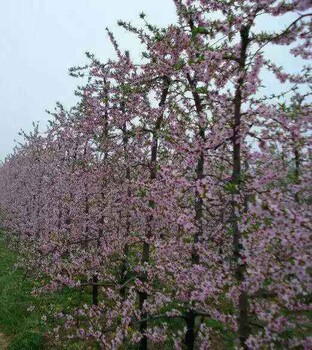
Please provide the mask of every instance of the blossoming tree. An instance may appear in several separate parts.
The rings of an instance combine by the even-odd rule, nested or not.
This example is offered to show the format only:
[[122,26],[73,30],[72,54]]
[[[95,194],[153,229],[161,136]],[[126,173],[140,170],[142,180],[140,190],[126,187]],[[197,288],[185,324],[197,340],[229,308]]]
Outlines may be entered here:
[[[311,153],[309,140],[311,123],[309,100],[310,68],[302,63],[311,57],[311,17],[309,1],[243,0],[175,0],[178,22],[161,29],[149,22],[142,12],[143,29],[122,21],[118,24],[139,38],[144,48],[142,63],[135,63],[128,52],[122,52],[112,33],[107,31],[117,56],[103,64],[91,55],[88,67],[71,69],[72,76],[87,76],[87,83],[76,92],[81,102],[68,111],[58,104],[47,131],[43,135],[35,128],[0,167],[0,205],[4,215],[5,225],[20,246],[21,258],[47,282],[35,291],[39,294],[66,287],[92,290],[89,301],[68,313],[55,315],[63,320],[55,330],[55,339],[90,340],[104,349],[151,349],[157,342],[169,349],[310,349],[312,340],[308,336],[310,316],[311,264],[309,258],[311,225],[309,219],[311,196],[309,192]],[[282,67],[270,52],[277,47],[290,57],[296,57],[301,70],[292,72]],[[276,23],[276,31],[261,30],[262,23]],[[278,25],[280,19],[287,21],[285,29]],[[276,92],[270,93],[273,84]]]

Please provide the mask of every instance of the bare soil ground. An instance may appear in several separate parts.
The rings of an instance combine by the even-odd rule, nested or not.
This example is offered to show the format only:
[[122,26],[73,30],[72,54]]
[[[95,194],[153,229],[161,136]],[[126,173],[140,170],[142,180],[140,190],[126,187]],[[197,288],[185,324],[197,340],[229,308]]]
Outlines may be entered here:
[[0,350],[6,350],[9,344],[9,338],[4,334],[0,332]]

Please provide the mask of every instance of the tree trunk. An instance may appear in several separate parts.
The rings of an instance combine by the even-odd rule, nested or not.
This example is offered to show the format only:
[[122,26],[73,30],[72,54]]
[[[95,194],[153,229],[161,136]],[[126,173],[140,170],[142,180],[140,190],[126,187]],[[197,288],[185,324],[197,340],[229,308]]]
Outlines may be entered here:
[[[151,182],[156,179],[157,175],[157,167],[158,145],[159,133],[163,120],[163,111],[157,119],[153,131],[153,136],[151,149],[150,168],[150,178]],[[142,321],[140,324],[140,331],[143,336],[140,342],[139,349],[142,350],[147,350],[147,338],[145,334],[147,327],[147,321]],[[159,107],[163,107],[165,103],[169,90],[170,81],[168,77],[164,77],[164,86],[159,104]],[[147,292],[139,292],[139,307],[141,314],[141,318],[145,320],[147,316],[146,312],[142,312],[143,311],[144,303],[147,299]],[[143,265],[149,261],[150,251],[150,247],[149,243],[145,241],[143,244],[142,259],[141,261]],[[152,235],[152,230],[153,213],[147,217],[147,233],[146,238],[149,239]],[[147,282],[147,276],[145,272],[141,276],[141,280],[143,283]],[[149,207],[153,208],[155,204],[151,199],[149,202]]]
[[[240,76],[236,87],[234,101],[234,114],[233,137],[233,163],[232,182],[235,186],[235,191],[232,197],[232,208],[231,221],[233,233],[233,248],[234,258],[236,262],[236,269],[235,273],[237,281],[241,285],[245,278],[245,274],[246,266],[240,262],[242,248],[241,243],[242,234],[241,233],[238,226],[238,218],[236,213],[237,207],[235,196],[239,196],[241,189],[241,166],[242,162],[241,155],[241,137],[240,133],[241,125],[242,90],[244,82],[244,77],[247,54],[247,49],[249,42],[249,27],[243,27],[240,32],[241,42],[241,46],[239,62],[239,72]],[[250,333],[250,327],[248,318],[249,308],[248,296],[247,292],[243,290],[239,296],[239,311],[238,315],[239,335],[240,343],[243,349],[248,349],[246,341]]]
[[[195,193],[195,223],[197,228],[195,236],[194,236],[192,253],[191,260],[193,265],[199,264],[200,258],[196,246],[199,242],[201,237],[203,234],[203,200],[200,194],[196,188]],[[195,330],[195,325],[196,315],[191,308],[185,315],[185,319],[187,327],[187,331],[185,335],[184,342],[185,345],[188,350],[193,350],[195,342],[196,337]],[[202,124],[202,105],[200,97],[196,89],[196,83],[188,74],[188,81],[190,85],[195,104],[196,111],[198,116],[199,126],[199,130],[197,136],[203,143],[205,140],[205,130]],[[197,163],[196,170],[196,181],[200,181],[203,177],[204,173],[204,154],[201,150]]]
[[194,312],[191,310],[185,315],[185,319],[187,326],[187,331],[185,335],[185,339],[184,342],[187,350],[194,350],[195,340],[195,320],[196,316]]

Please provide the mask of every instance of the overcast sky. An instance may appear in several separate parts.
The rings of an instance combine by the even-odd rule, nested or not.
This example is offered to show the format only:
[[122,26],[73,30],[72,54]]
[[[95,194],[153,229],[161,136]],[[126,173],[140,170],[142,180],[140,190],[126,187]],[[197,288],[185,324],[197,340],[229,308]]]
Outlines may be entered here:
[[23,0],[0,0],[0,65],[1,69],[0,86],[0,159],[4,158],[7,153],[11,152],[20,129],[27,131],[31,129],[32,121],[40,121],[44,126],[48,117],[45,112],[46,109],[53,110],[56,101],[60,101],[66,106],[70,106],[76,102],[73,92],[79,81],[68,76],[68,67],[82,65],[88,61],[84,54],[87,50],[103,60],[113,56],[113,51],[105,30],[107,26],[115,33],[123,49],[129,48],[133,52],[138,50],[138,45],[134,38],[116,25],[118,18],[140,24],[139,13],[143,11],[149,15],[150,19],[161,25],[166,25],[175,21],[174,7],[172,0]]
[[[84,53],[88,51],[95,54],[100,59],[104,60],[114,55],[111,45],[107,38],[105,28],[109,27],[115,34],[123,50],[128,48],[132,52],[140,53],[139,46],[133,35],[127,34],[115,24],[119,18],[134,23],[142,23],[139,19],[139,13],[144,11],[152,22],[162,26],[176,21],[173,0],[36,0],[0,0],[0,65],[1,69],[0,88],[0,160],[13,149],[14,139],[18,139],[18,132],[22,129],[29,132],[33,121],[39,121],[44,126],[48,117],[44,110],[53,110],[56,101],[61,101],[67,108],[75,103],[74,90],[79,81],[68,76],[68,67],[82,65],[87,62]],[[270,50],[270,54],[290,68],[298,65],[294,60],[290,60],[279,51]],[[277,24],[284,27],[290,20],[286,18]],[[264,19],[261,26],[267,29],[269,23]]]

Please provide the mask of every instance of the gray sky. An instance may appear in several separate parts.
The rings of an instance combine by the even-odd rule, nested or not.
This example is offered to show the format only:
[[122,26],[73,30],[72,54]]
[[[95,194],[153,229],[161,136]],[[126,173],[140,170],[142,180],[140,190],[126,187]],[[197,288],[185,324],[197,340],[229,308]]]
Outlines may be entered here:
[[[139,45],[134,36],[127,33],[116,25],[118,18],[140,24],[139,13],[143,11],[147,14],[150,21],[161,26],[175,22],[175,12],[172,0],[39,0],[0,0],[0,65],[1,69],[0,88],[0,160],[13,149],[14,139],[18,139],[18,132],[22,129],[26,131],[31,130],[33,121],[39,121],[44,126],[48,117],[44,110],[53,110],[56,101],[61,101],[67,108],[75,103],[74,90],[79,81],[68,76],[68,67],[82,65],[87,62],[84,52],[89,51],[102,60],[114,55],[113,51],[104,28],[109,27],[115,34],[122,49],[129,49],[133,53],[140,53]],[[280,49],[271,48],[269,53],[271,57],[276,58],[279,64],[286,64],[291,71],[293,67],[299,68],[302,64],[282,53]],[[269,22],[271,29],[283,28],[290,22],[290,18],[273,23],[264,18],[260,24],[261,29],[267,28]]]
[[118,18],[140,24],[139,13],[143,10],[156,24],[165,25],[175,21],[174,7],[172,0],[22,0],[0,0],[0,65],[1,69],[0,88],[0,160],[11,151],[14,145],[14,139],[18,139],[18,132],[22,129],[26,131],[31,130],[32,121],[40,121],[44,125],[48,117],[44,111],[48,109],[53,110],[56,101],[60,101],[66,106],[71,106],[76,101],[73,92],[79,81],[68,76],[68,67],[86,64],[85,51],[90,51],[103,60],[114,55],[113,51],[104,28],[109,27],[115,34],[123,49],[138,51],[138,44],[134,38],[116,25]]

